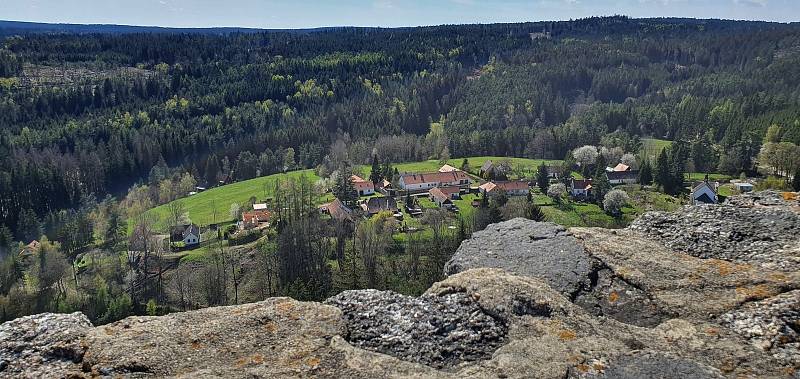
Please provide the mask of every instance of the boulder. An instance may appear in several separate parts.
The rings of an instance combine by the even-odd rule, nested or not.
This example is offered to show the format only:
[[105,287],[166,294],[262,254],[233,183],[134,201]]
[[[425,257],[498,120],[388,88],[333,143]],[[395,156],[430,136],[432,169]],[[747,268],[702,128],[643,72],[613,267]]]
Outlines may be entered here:
[[81,344],[81,339],[93,328],[90,322],[82,313],[62,314],[45,313],[19,318],[15,320],[0,324],[0,377],[13,377],[40,378],[50,376],[54,373],[65,373],[79,371],[80,363],[83,358],[84,350]]

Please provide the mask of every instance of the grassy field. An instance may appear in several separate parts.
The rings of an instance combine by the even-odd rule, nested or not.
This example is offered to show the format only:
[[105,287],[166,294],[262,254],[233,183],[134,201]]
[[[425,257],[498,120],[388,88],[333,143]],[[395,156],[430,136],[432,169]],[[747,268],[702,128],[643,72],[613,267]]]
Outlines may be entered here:
[[[183,199],[175,200],[182,203],[190,219],[196,224],[205,225],[232,221],[230,214],[230,208],[232,203],[246,204],[253,195],[260,201],[272,195],[272,184],[277,180],[296,179],[304,176],[313,182],[319,179],[313,170],[302,170],[283,174],[270,175],[214,188]],[[168,214],[168,205],[164,204],[148,211],[148,213],[156,218],[156,228],[162,231],[166,229]]]
[[650,138],[646,138],[642,140],[642,149],[644,154],[654,159],[658,156],[663,149],[669,147],[673,141]]
[[[277,180],[296,179],[303,176],[313,182],[320,178],[311,169],[280,174],[276,174],[239,182],[211,189],[186,198],[175,200],[182,203],[190,219],[196,224],[203,225],[233,221],[230,216],[230,207],[232,203],[246,204],[253,195],[260,201],[272,195],[272,184]],[[545,161],[522,158],[486,157],[472,157],[468,159],[473,171],[477,171],[480,166],[487,160],[498,162],[504,159],[509,159],[514,167],[525,166],[534,172],[536,167]],[[435,172],[442,166],[438,160],[429,160],[421,162],[400,163],[393,165],[401,172]],[[156,218],[156,228],[162,231],[166,230],[168,215],[168,205],[164,204],[147,211]],[[460,167],[463,161],[462,157],[447,162],[454,167]],[[365,165],[358,168],[367,177],[370,171],[370,167]],[[330,201],[333,195],[327,194],[320,198],[320,202]]]

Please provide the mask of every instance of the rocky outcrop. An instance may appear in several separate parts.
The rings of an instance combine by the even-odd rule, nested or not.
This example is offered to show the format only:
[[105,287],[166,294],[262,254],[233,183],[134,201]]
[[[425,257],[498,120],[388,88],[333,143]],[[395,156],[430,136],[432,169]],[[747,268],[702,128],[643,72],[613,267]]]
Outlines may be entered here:
[[653,212],[644,215],[633,222],[629,229],[641,232],[665,245],[673,250],[701,258],[714,258],[761,266],[772,270],[793,271],[800,271],[800,249],[797,242],[800,229],[800,215],[775,193],[757,193],[734,198],[729,203],[697,206],[686,206],[675,213]]
[[[572,378],[678,378],[799,377],[798,329],[800,314],[800,273],[748,255],[696,254],[638,227],[620,230],[577,228],[566,230],[555,225],[518,219],[494,225],[465,242],[447,266],[450,276],[416,298],[385,291],[348,291],[327,300],[324,304],[276,298],[253,304],[205,309],[159,317],[132,317],[109,325],[94,327],[81,315],[35,315],[0,325],[0,377],[324,377],[373,378],[377,377]],[[770,198],[751,197],[729,206],[738,210],[792,211],[790,206]],[[664,224],[677,230],[709,227],[703,212],[720,212],[718,207],[699,207],[698,218],[689,215]],[[774,237],[779,254],[790,254],[798,248],[797,229]],[[729,246],[754,246],[755,240],[742,239]],[[755,230],[752,225],[743,224],[743,230]],[[744,223],[758,222],[746,217]]]
[[497,348],[503,344],[508,330],[504,320],[491,316],[479,307],[476,300],[462,292],[441,295],[426,295],[416,298],[386,291],[364,290],[360,291],[346,291],[325,302],[343,310],[345,325],[344,338],[358,347],[391,355],[407,361],[416,362],[438,368],[452,367],[464,362],[488,359]]
[[91,330],[92,325],[86,317],[80,313],[71,314],[44,314],[23,317],[0,325],[0,377],[20,377],[39,378],[49,376],[53,373],[63,373],[76,369],[83,358],[84,350],[81,345],[82,338]]

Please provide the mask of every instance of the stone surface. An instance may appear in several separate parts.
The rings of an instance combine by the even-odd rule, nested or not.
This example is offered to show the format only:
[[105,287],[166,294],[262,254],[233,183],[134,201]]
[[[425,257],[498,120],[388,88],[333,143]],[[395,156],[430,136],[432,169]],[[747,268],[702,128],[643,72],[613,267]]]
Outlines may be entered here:
[[66,314],[53,314],[47,313],[23,317],[0,325],[0,377],[15,377],[38,378],[51,376],[51,373],[64,373],[77,370],[81,367],[77,364],[83,359],[83,350],[80,341],[92,327],[88,319],[81,313]]
[[643,233],[675,251],[701,258],[713,258],[736,262],[763,266],[767,268],[788,271],[800,271],[800,246],[797,241],[800,231],[800,215],[775,193],[754,193],[741,197],[732,197],[724,204],[693,206],[686,206],[674,213],[650,212],[635,220],[629,228]]
[[[467,240],[447,267],[451,275],[416,298],[376,290],[348,291],[328,300],[326,304],[275,298],[253,304],[205,309],[159,317],[132,317],[106,326],[92,327],[81,314],[29,316],[0,325],[0,377],[128,377],[257,378],[288,377],[357,378],[778,378],[799,378],[798,317],[800,306],[800,271],[787,269],[798,246],[798,231],[780,228],[792,224],[792,207],[776,197],[757,194],[734,199],[723,209],[705,206],[681,211],[682,218],[668,215],[667,229],[682,230],[689,236],[703,235],[710,224],[727,231],[732,222],[721,225],[712,218],[752,211],[764,218],[743,217],[733,231],[752,231],[778,225],[773,241],[744,232],[712,237],[744,254],[710,248],[677,235],[655,236],[646,229],[559,228],[551,224],[520,220],[497,224]],[[771,248],[755,252],[757,245]]]
[[764,300],[749,303],[738,309],[722,315],[721,319],[724,324],[746,338],[754,345],[770,353],[777,359],[785,363],[800,367],[800,290],[796,290]]
[[532,221],[519,218],[510,221],[489,225],[485,230],[474,233],[472,238],[463,242],[458,250],[445,266],[445,274],[450,275],[473,268],[500,268],[519,275],[545,278],[552,287],[565,294],[575,293],[580,289],[589,285],[589,275],[594,263],[585,253],[583,247],[563,227],[550,223],[536,223]]
[[461,363],[488,359],[497,348],[503,344],[507,329],[505,322],[484,312],[473,298],[463,293],[452,293],[441,296],[425,295],[417,298],[401,295],[388,291],[363,290],[359,291],[346,291],[326,301],[330,305],[336,306],[342,310],[345,322],[344,338],[356,346],[394,356],[407,361],[415,362],[439,368],[451,367]]

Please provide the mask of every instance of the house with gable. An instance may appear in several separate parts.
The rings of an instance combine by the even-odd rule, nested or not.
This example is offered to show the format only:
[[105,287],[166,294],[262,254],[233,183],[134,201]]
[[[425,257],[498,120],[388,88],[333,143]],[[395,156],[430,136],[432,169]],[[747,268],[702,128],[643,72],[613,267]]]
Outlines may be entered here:
[[591,196],[592,192],[592,179],[576,179],[572,178],[570,184],[569,189],[570,195],[576,198],[586,198]]
[[479,192],[491,195],[498,193],[502,190],[505,191],[508,196],[525,196],[529,193],[530,189],[529,183],[522,181],[492,181],[479,186]]
[[466,172],[460,171],[427,173],[409,173],[400,175],[398,182],[399,187],[404,190],[411,192],[419,192],[428,191],[433,188],[438,187],[468,187],[471,182]]
[[375,194],[375,189],[374,184],[370,181],[362,178],[356,175],[352,175],[351,177],[354,187],[360,196],[369,196]]
[[199,226],[192,224],[187,225],[180,225],[171,228],[170,235],[170,245],[183,245],[183,247],[191,247],[199,245],[202,237],[201,235]]
[[707,179],[694,186],[691,193],[692,205],[707,204],[717,204],[719,200],[718,198],[716,185],[710,183]]

